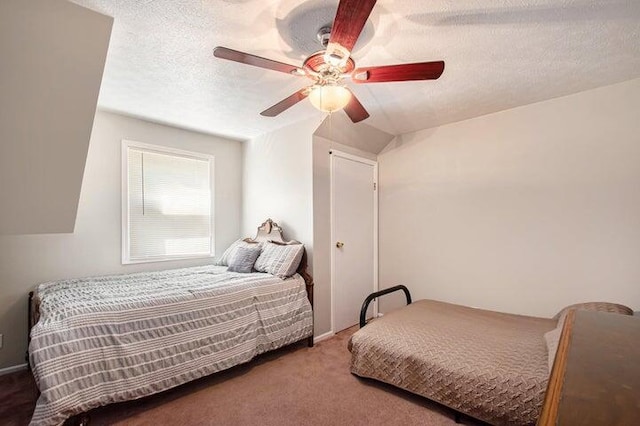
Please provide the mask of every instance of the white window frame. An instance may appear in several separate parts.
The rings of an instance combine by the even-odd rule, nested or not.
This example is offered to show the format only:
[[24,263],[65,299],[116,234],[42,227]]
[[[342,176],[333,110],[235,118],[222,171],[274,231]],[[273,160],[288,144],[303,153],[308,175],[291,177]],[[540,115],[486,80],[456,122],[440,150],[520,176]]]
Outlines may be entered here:
[[[212,155],[134,141],[123,139],[121,152],[122,200],[122,218],[121,222],[122,234],[122,264],[134,264],[160,262],[190,259],[200,259],[211,258],[215,256],[215,157]],[[139,149],[148,152],[177,156],[207,161],[209,162],[210,183],[211,195],[210,217],[211,221],[210,227],[211,231],[210,252],[208,255],[186,255],[166,256],[143,259],[130,259],[129,214],[128,155],[129,148]]]

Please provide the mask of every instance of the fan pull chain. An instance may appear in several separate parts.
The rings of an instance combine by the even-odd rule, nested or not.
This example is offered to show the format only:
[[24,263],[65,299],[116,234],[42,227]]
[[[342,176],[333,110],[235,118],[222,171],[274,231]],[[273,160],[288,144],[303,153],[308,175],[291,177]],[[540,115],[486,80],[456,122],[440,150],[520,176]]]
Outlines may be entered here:
[[145,213],[145,183],[144,162],[144,153],[141,153],[141,183],[142,209],[142,214],[144,217]]

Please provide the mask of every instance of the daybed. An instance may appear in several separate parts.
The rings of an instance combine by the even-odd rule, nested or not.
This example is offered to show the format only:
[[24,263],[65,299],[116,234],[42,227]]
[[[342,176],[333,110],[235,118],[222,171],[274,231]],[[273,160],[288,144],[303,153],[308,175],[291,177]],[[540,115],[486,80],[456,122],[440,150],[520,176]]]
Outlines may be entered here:
[[[205,266],[162,271],[51,282],[39,285],[32,305],[33,325],[29,350],[29,360],[40,394],[31,423],[35,425],[57,425],[70,417],[102,405],[144,397],[248,361],[257,355],[308,338],[312,345],[313,324],[312,307],[312,281],[305,271],[306,261],[304,254],[297,273],[285,279],[266,273],[247,273],[229,272],[226,266]],[[257,237],[249,243],[273,241],[286,245],[279,227],[268,219],[259,229]]]
[[[548,349],[545,337],[552,338],[561,319],[538,318],[494,312],[430,300],[422,300],[412,303],[407,290],[409,304],[405,307],[389,312],[360,329],[351,337],[348,346],[352,354],[350,371],[359,376],[379,380],[420,395],[449,407],[456,411],[492,424],[501,425],[533,425],[540,413],[550,372],[549,356],[555,356],[555,347]],[[593,303],[573,307],[592,308],[630,314],[630,309],[620,305]]]

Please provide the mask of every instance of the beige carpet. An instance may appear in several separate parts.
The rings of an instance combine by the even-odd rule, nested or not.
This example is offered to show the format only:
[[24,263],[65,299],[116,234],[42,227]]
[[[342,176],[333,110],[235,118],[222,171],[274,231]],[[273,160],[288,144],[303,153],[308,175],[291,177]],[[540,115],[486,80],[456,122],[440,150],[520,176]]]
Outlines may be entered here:
[[[91,425],[261,425],[455,425],[453,412],[417,396],[371,380],[364,380],[351,375],[349,371],[350,354],[347,349],[348,338],[357,328],[351,328],[310,348],[303,344],[298,344],[261,356],[249,363],[144,399],[104,407],[90,412]],[[23,425],[29,420],[35,402],[32,381],[26,372],[0,377],[0,423],[4,425]],[[470,419],[463,419],[464,424],[480,424]]]

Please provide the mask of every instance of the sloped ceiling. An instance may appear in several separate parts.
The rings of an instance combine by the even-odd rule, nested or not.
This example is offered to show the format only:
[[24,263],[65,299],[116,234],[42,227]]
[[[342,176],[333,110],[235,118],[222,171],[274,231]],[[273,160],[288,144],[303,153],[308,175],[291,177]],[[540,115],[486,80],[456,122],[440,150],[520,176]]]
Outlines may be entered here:
[[[640,76],[640,0],[472,0],[454,1],[378,0],[354,55],[357,65],[367,66],[445,59],[447,69],[438,81],[359,85],[353,89],[372,116],[365,123],[395,135],[444,124],[635,78]],[[296,65],[320,47],[315,41],[315,31],[333,18],[337,0],[187,0],[163,1],[73,0],[80,4],[116,18],[99,103],[101,107],[161,122],[240,139],[250,138],[320,114],[306,100],[275,118],[260,117],[259,112],[305,86],[308,80],[213,58],[211,49],[220,45]]]
[[0,5],[0,142],[0,234],[71,233],[74,229],[84,169],[113,19],[62,0],[1,0]]
[[356,125],[352,123],[346,114],[334,114],[326,118],[315,131],[314,135],[373,154],[379,154],[394,138],[394,136],[361,122]]

